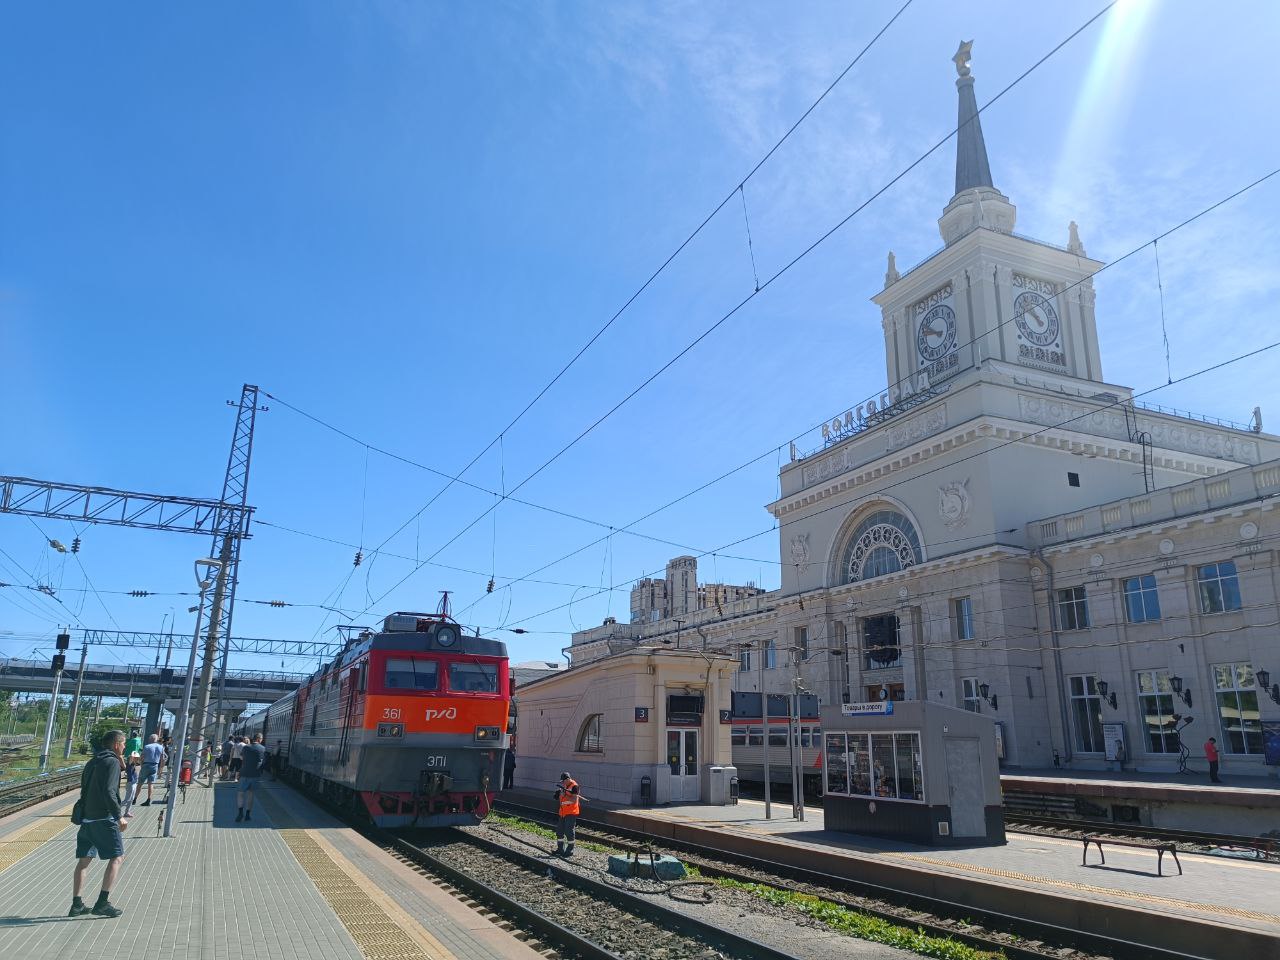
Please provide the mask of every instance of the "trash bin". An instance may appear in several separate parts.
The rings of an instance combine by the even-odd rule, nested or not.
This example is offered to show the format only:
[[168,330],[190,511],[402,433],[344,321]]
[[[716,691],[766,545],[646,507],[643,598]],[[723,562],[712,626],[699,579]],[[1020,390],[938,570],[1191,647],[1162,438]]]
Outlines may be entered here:
[[724,774],[724,767],[712,765],[709,769],[709,778],[708,801],[709,805],[726,805],[728,801],[728,784]]
[[183,785],[189,785],[192,781],[192,764],[190,760],[187,760],[182,763],[182,767],[180,777],[180,783]]
[[652,795],[652,779],[648,776],[642,776],[640,783],[640,802],[642,806],[651,806],[653,802]]

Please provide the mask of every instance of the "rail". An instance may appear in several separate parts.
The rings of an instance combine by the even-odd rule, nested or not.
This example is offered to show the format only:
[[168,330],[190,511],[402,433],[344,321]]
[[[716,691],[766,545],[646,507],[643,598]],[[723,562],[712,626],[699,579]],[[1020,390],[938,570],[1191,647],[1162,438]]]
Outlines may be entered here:
[[[705,875],[778,886],[780,880],[806,885],[804,891],[896,924],[909,926],[939,937],[949,937],[980,950],[1002,951],[1009,960],[1043,960],[1063,957],[1063,947],[1122,960],[1190,960],[1192,954],[1141,944],[1100,933],[1067,927],[992,910],[972,903],[961,903],[811,869],[767,861],[749,855],[664,837],[661,845],[682,852],[682,858]],[[653,838],[641,832],[607,824],[578,822],[577,834],[580,840],[593,839],[608,843],[613,838],[652,843]],[[499,798],[494,806],[545,823],[554,819],[548,811]],[[841,900],[843,893],[874,902]],[[968,930],[947,924],[946,920],[961,921]],[[977,929],[996,932],[997,936],[967,931]],[[1043,950],[1027,945],[1030,940],[1045,945]],[[919,916],[922,912],[938,922]]]

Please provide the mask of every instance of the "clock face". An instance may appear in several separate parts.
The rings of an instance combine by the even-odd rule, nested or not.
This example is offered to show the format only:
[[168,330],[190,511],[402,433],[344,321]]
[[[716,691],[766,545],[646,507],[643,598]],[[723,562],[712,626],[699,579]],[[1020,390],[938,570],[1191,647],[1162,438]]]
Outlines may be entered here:
[[956,326],[954,310],[944,304],[939,304],[928,311],[921,320],[917,336],[917,349],[924,362],[933,362],[944,356],[956,346]]
[[1024,291],[1015,298],[1013,307],[1016,326],[1024,338],[1032,344],[1043,347],[1052,345],[1058,341],[1060,330],[1059,319],[1051,302],[1040,294],[1032,291]]

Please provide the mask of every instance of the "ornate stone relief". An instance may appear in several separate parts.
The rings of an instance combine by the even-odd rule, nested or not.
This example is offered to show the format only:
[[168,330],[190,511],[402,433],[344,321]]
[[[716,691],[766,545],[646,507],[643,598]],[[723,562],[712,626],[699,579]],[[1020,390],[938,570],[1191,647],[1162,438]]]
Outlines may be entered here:
[[790,541],[790,554],[791,560],[801,573],[805,572],[809,565],[809,533],[804,533],[792,537]]
[[947,424],[946,404],[939,404],[922,413],[893,424],[889,428],[888,448],[892,451],[923,439],[946,428]]
[[968,490],[970,478],[966,477],[963,481],[952,481],[939,487],[939,500],[938,509],[940,517],[948,528],[954,529],[963,526],[967,521],[972,505],[972,498]]
[[[1118,405],[1100,411],[1067,400],[1019,394],[1020,418],[1033,423],[1101,435],[1128,442],[1129,433],[1123,411]],[[1226,432],[1168,423],[1156,420],[1139,412],[1137,418],[1137,430],[1146,430],[1155,446],[1206,456],[1221,457],[1243,463],[1255,464],[1260,461],[1256,442],[1232,436]]]

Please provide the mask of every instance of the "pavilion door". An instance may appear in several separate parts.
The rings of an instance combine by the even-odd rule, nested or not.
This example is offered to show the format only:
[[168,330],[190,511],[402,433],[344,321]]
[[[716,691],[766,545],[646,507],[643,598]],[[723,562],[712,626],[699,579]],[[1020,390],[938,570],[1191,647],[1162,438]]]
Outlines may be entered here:
[[667,729],[667,760],[671,777],[671,802],[699,802],[700,796],[698,729]]

